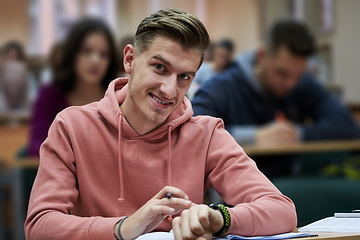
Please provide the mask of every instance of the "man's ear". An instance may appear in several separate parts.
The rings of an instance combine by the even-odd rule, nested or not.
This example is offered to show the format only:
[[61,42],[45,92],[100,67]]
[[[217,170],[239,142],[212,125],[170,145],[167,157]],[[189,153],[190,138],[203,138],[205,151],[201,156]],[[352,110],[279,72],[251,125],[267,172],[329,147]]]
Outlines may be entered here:
[[124,56],[123,62],[125,71],[127,74],[131,74],[132,70],[133,60],[134,62],[135,56],[135,51],[134,47],[130,44],[129,44],[124,48],[123,52]]

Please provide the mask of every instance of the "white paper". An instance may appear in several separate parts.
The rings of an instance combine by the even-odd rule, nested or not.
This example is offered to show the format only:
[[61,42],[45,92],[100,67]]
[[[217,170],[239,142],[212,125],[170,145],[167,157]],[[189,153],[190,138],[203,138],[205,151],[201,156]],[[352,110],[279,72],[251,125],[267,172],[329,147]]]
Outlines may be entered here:
[[305,226],[299,229],[299,231],[308,231],[327,232],[359,232],[360,234],[360,218],[342,218],[328,217]]
[[353,212],[351,213],[335,213],[334,216],[336,218],[360,218],[360,213],[357,213]]
[[170,232],[155,232],[144,234],[135,239],[136,240],[174,240],[174,237],[172,231]]
[[[290,232],[292,233],[276,234],[278,235],[264,236],[246,237],[235,235],[229,235],[225,237],[227,238],[223,238],[221,239],[236,240],[274,240],[287,239],[303,237],[307,237],[311,236],[307,233],[296,233]],[[311,235],[314,236],[316,235]]]
[[[233,239],[252,240],[264,240],[262,239],[271,240],[269,239],[275,240],[282,239],[286,239],[298,237],[305,237],[309,235],[305,233],[283,233],[285,234],[281,234],[269,236],[246,237],[234,235],[229,235],[225,236],[222,238],[212,238],[215,240],[229,240]],[[174,240],[173,232],[171,231],[169,232],[157,232],[149,233],[139,236],[141,237],[136,238],[136,240]]]

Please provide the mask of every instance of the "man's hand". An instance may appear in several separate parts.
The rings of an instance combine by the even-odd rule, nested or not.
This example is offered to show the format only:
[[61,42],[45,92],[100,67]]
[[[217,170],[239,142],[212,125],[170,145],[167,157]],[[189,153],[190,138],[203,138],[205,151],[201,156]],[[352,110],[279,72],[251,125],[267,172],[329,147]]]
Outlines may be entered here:
[[219,211],[212,209],[206,205],[198,205],[192,204],[192,207],[183,211],[180,216],[175,218],[172,223],[175,240],[188,240],[192,239],[201,240],[207,240],[212,239],[213,234],[217,232],[223,227],[224,221],[222,215]]
[[274,122],[258,129],[256,133],[256,143],[261,145],[266,144],[266,145],[273,144],[284,144],[295,143],[299,141],[299,138],[297,130],[295,126],[295,125],[290,122],[286,121],[281,121],[283,122]]
[[[149,232],[158,226],[167,216],[176,214],[185,209],[190,208],[191,202],[188,197],[184,192],[177,188],[167,186],[161,190],[151,199],[138,210],[124,221],[121,227],[121,235],[125,240],[130,239],[134,239],[139,236],[145,233]],[[116,224],[114,228],[114,235],[118,237],[117,229],[119,224]],[[170,199],[165,198],[166,192],[171,192],[172,196]]]

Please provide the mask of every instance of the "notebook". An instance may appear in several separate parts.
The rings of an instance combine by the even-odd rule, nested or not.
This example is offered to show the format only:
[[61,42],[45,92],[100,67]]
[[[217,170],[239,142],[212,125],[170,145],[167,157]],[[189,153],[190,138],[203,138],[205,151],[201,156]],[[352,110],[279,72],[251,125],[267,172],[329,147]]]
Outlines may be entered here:
[[360,218],[344,218],[328,217],[326,218],[325,218],[305,226],[299,229],[299,231],[304,231],[329,232],[359,232],[360,234]]
[[[215,238],[215,237],[212,239],[221,240],[273,240],[288,239],[304,237],[317,236],[316,234],[304,233],[283,233],[285,234],[280,234],[268,236],[245,237],[244,236],[232,235],[228,235],[221,238]],[[157,232],[149,233],[139,236],[141,237],[136,238],[136,240],[174,240],[174,237],[172,231],[168,232]]]

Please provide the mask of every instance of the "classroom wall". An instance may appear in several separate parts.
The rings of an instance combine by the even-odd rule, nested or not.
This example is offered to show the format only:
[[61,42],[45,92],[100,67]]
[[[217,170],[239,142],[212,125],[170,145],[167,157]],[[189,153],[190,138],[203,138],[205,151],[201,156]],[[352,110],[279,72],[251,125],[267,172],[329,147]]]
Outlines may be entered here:
[[0,0],[0,46],[7,42],[11,40],[17,40],[26,45],[27,47],[28,41],[28,0],[12,0],[8,1],[4,0]]
[[[261,10],[261,18],[262,30],[267,29],[271,26],[271,24],[279,18],[281,18],[286,17],[287,13],[288,0],[259,0],[259,2]],[[262,37],[264,35],[263,31],[262,33]]]
[[332,41],[333,47],[333,67],[334,81],[344,87],[344,96],[346,101],[355,102],[360,103],[360,49],[359,45],[360,35],[359,27],[360,23],[360,0],[335,0],[335,28]]
[[122,0],[118,2],[118,19],[117,24],[118,28],[117,35],[120,38],[124,36],[134,34],[137,26],[143,18],[160,9],[169,7],[178,8],[195,15],[202,21],[207,28],[210,35],[211,39],[215,41],[223,37],[228,37],[234,40],[238,51],[246,50],[254,47],[259,43],[260,35],[260,10],[258,1],[254,0],[225,0],[221,1],[215,0],[184,0],[180,1],[176,0]]
[[[360,101],[360,74],[359,70],[360,62],[360,49],[359,45],[360,33],[358,29],[360,22],[360,0],[333,0],[334,16],[334,29],[329,33],[317,35],[317,39],[320,46],[328,46],[331,52],[331,71],[332,79],[330,79],[331,84],[334,84],[342,87],[344,101],[359,103]],[[262,13],[262,27],[264,31],[275,19],[287,17],[288,2],[285,0],[260,0],[260,2]],[[308,2],[312,0],[304,0]]]

